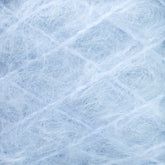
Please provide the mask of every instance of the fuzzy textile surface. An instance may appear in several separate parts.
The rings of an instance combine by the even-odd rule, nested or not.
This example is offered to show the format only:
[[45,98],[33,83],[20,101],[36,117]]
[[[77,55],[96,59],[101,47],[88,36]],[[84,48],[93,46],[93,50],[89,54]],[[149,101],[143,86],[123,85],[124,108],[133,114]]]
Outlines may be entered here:
[[165,0],[0,0],[0,165],[165,165]]

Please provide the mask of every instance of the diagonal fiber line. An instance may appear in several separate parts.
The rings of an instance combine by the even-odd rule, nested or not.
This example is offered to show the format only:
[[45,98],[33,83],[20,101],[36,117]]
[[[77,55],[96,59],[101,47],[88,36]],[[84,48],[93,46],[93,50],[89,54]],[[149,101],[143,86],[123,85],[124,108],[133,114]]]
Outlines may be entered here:
[[[103,20],[108,17],[116,11],[121,8],[125,6],[130,0],[127,1],[123,4],[119,6],[118,7],[113,9],[113,11],[107,13],[102,16],[96,21],[89,25],[85,28],[82,30],[81,30],[71,37],[57,47],[53,49],[52,49],[46,53],[45,53],[42,55],[40,55],[44,57],[55,51],[57,51],[68,44],[69,43],[73,40],[77,38],[80,35],[84,33],[91,28],[99,24]],[[0,79],[3,79],[10,76],[11,75],[15,73],[20,69],[22,69],[29,65],[31,63],[35,61],[38,61],[38,59],[33,59],[35,60],[28,60],[28,62],[22,67],[21,67],[17,70],[12,71],[3,77],[1,78]],[[41,33],[47,36],[49,36],[49,39],[50,37],[52,41],[56,40],[54,39],[48,35],[44,32]],[[39,29],[35,27],[35,29],[41,32],[42,30]],[[32,25],[31,26],[32,28]]]
[[[9,9],[12,14],[13,12],[13,16],[18,19],[18,21],[7,28],[3,33],[3,35],[6,35],[6,33],[10,33],[11,30],[14,30],[22,23],[28,18],[34,14],[45,8],[46,8],[52,5],[52,2],[48,4],[40,7],[38,10],[36,10],[30,14],[20,19],[19,19],[14,15],[13,11]],[[0,38],[2,37],[1,35]]]
[[[107,75],[113,74],[114,72],[120,68],[121,68],[122,65],[128,64],[128,62],[129,62],[133,59],[137,58],[137,56],[133,57],[129,59],[127,59],[121,62],[116,65],[109,71],[104,72],[100,74],[99,74],[96,78],[94,74],[93,78],[94,76],[94,80],[92,80],[84,85],[80,86],[82,87],[77,87],[74,91],[63,98],[58,99],[58,100],[48,104],[41,109],[31,114],[22,120],[12,126],[11,129],[12,129],[17,126],[24,123],[25,122],[26,122],[34,117],[39,113],[42,113],[47,108],[50,106],[58,104],[56,105],[59,105],[61,103],[67,98],[77,93],[82,90],[91,85],[95,82]],[[138,51],[138,56],[139,56],[146,51],[151,49],[151,48],[155,46],[160,43],[156,43],[158,44],[152,44],[147,47],[146,47],[139,53]],[[1,135],[10,131],[11,130],[5,130],[1,132]],[[161,44],[161,41],[160,42]]]
[[[65,149],[70,147],[72,147],[76,146],[80,144],[84,141],[87,139],[85,138],[87,138],[95,134],[96,134],[101,131],[107,128],[116,122],[116,121],[112,121],[114,122],[110,122],[110,123],[105,125],[101,127],[99,127],[93,130],[93,131],[79,139],[76,143],[71,143],[65,147]],[[154,98],[148,101],[142,105],[141,105],[135,109],[131,112],[127,114],[123,115],[123,116],[116,119],[118,121],[117,122],[122,119],[129,115],[131,115],[137,111],[138,110],[149,105],[155,100],[160,99],[158,98],[162,97],[162,95],[159,95]],[[40,158],[42,159],[40,159],[36,161],[41,161],[48,158],[52,156],[54,156],[60,153],[60,151],[63,151],[64,149],[62,149],[57,153],[58,152],[54,153],[53,153],[47,156]]]

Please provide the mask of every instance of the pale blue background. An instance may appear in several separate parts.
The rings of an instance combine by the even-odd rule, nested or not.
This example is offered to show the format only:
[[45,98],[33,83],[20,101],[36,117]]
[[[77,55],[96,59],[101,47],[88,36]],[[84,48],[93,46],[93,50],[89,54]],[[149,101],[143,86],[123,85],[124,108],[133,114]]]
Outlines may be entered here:
[[159,0],[0,0],[0,7],[0,165],[165,165],[165,0]]

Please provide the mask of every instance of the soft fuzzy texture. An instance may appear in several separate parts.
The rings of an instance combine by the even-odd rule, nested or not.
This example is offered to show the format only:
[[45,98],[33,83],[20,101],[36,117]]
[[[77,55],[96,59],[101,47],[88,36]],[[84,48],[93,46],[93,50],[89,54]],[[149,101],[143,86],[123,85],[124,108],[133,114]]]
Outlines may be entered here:
[[165,160],[165,37],[165,0],[159,0],[0,0],[0,7],[0,165],[165,165]]

